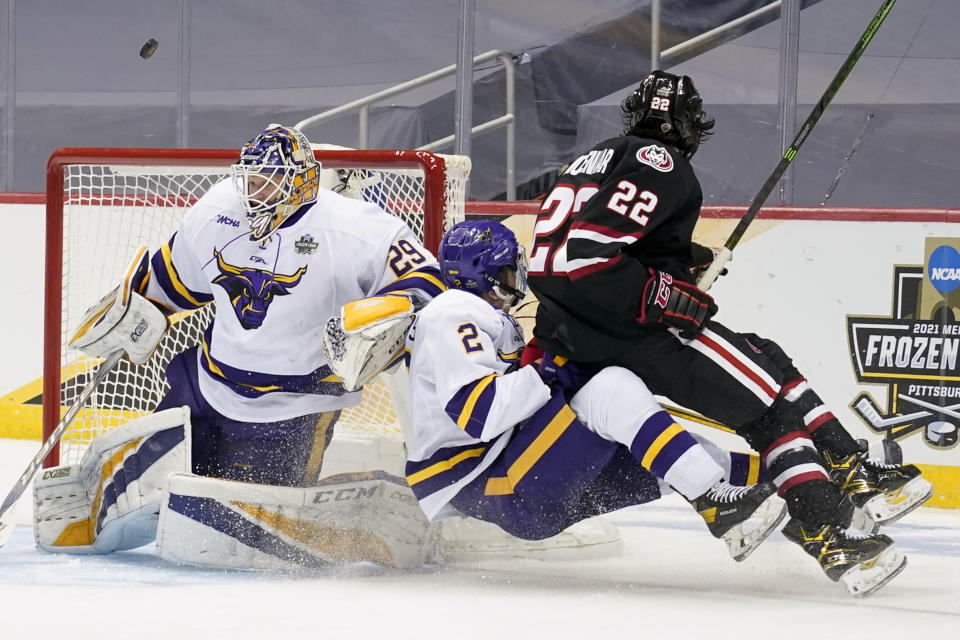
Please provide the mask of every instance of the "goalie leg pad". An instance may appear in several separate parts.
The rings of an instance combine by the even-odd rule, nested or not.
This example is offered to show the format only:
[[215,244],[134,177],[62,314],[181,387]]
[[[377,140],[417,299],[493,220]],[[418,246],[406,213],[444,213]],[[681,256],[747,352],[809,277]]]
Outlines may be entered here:
[[437,539],[438,561],[444,564],[471,563],[490,559],[525,558],[547,561],[560,561],[611,558],[622,555],[624,544],[616,527],[602,518],[591,518],[575,523],[558,534],[541,540],[525,540],[508,534],[496,524],[462,516],[451,516],[435,521],[432,526]]
[[105,553],[136,548],[155,540],[159,510],[166,488],[166,480],[170,473],[188,471],[190,467],[190,433],[189,410],[183,407],[159,412],[130,422],[94,439],[79,464],[47,469],[34,485],[34,533],[38,547],[47,551],[77,553]]
[[171,478],[169,496],[161,511],[158,542],[161,557],[174,563],[209,567],[239,569],[263,569],[320,568],[347,563],[366,561],[392,567],[408,567],[421,565],[433,550],[427,536],[429,523],[404,479],[380,472],[332,475],[316,487],[302,488],[261,485],[188,475],[176,475]]

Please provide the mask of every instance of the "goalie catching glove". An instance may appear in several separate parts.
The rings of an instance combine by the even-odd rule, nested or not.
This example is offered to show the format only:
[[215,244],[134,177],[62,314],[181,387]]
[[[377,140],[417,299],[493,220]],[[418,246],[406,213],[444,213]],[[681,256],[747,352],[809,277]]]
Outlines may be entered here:
[[717,311],[717,306],[712,297],[692,284],[677,280],[665,272],[649,269],[650,276],[646,283],[641,300],[638,321],[642,323],[659,323],[679,330],[682,337],[691,339],[701,330],[703,326]]
[[397,296],[379,296],[357,300],[343,306],[340,316],[331,318],[327,323],[322,340],[322,347],[331,369],[339,377],[348,391],[358,390],[367,382],[397,361],[402,355],[407,333],[414,318],[414,305],[408,298]]
[[162,311],[139,294],[149,272],[149,255],[146,248],[141,246],[127,270],[123,282],[87,311],[69,345],[89,356],[104,357],[118,350],[124,351],[130,361],[141,365],[148,360],[168,328],[168,320]]

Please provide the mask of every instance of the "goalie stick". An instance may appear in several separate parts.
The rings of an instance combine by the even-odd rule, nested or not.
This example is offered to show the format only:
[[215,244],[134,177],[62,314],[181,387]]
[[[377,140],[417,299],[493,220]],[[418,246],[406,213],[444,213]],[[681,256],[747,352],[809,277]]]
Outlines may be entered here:
[[763,185],[721,250],[710,265],[701,276],[696,286],[703,291],[707,291],[720,274],[725,265],[732,257],[732,250],[736,246],[797,153],[855,65],[897,0],[885,0],[861,37],[805,121],[791,144],[784,153],[774,170]]
[[82,390],[73,405],[69,408],[53,431],[8,493],[0,508],[0,548],[6,545],[13,531],[15,524],[13,520],[13,507],[31,482],[44,460],[58,443],[67,428],[73,421],[77,414],[98,386],[115,367],[125,353],[121,349],[109,355],[100,367],[96,370]]

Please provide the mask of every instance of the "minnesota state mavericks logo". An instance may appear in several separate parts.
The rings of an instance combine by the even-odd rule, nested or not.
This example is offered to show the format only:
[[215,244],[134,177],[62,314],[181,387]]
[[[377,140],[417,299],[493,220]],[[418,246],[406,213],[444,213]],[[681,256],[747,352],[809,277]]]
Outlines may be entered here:
[[960,437],[960,250],[960,240],[951,238],[925,238],[925,265],[894,266],[893,309],[891,315],[882,317],[847,316],[847,327],[851,358],[859,382],[886,386],[886,410],[882,409],[870,393],[863,392],[853,399],[851,407],[869,428],[891,440],[899,440],[918,433],[927,445],[938,450],[956,446]]
[[249,330],[258,328],[262,325],[269,307],[275,296],[289,295],[291,289],[299,284],[307,269],[305,265],[292,274],[284,275],[261,269],[237,267],[226,262],[221,253],[214,250],[220,275],[215,277],[212,283],[219,284],[227,292],[237,317],[242,327]]

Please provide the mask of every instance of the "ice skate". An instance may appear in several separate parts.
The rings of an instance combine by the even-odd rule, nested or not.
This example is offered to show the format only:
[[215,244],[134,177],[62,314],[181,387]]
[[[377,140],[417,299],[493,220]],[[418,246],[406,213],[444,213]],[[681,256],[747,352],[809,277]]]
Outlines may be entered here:
[[796,519],[791,519],[783,530],[785,536],[802,547],[804,551],[816,559],[829,579],[842,583],[850,594],[859,597],[869,596],[885,585],[906,567],[906,557],[894,545],[893,540],[884,534],[866,535],[858,534],[833,525],[807,525]]
[[744,560],[773,530],[785,516],[786,508],[784,501],[779,498],[773,483],[765,483],[749,486],[736,486],[723,481],[716,483],[706,493],[690,502],[703,518],[713,536],[721,539],[725,542],[732,557],[738,562]]
[[887,464],[868,457],[863,453],[856,453],[844,458],[836,458],[828,452],[824,452],[831,479],[841,490],[845,500],[850,502],[854,508],[850,527],[874,534],[879,526],[892,523],[923,504],[933,493],[933,486],[922,477],[920,470],[914,465]]

